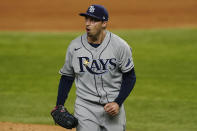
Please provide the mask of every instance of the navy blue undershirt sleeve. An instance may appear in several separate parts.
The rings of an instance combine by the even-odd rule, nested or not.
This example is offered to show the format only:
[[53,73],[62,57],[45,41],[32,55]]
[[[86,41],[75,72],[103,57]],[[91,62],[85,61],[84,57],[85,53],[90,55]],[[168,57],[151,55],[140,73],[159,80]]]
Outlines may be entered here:
[[67,76],[63,75],[62,75],[60,79],[58,90],[58,94],[57,99],[56,106],[59,105],[64,105],[65,102],[68,96],[70,90],[74,81],[74,78],[72,77]]
[[116,103],[120,106],[122,105],[125,100],[129,95],[134,87],[136,81],[136,77],[135,73],[134,68],[132,70],[126,73],[123,73],[122,80],[121,88],[118,96],[115,100]]

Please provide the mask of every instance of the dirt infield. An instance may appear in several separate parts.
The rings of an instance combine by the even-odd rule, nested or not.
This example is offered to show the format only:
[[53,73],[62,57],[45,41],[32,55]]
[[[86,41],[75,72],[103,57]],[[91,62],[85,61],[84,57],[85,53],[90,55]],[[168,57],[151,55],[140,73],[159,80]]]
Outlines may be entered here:
[[108,10],[110,15],[109,28],[112,29],[123,29],[142,28],[146,28],[185,27],[192,27],[197,26],[197,0],[140,0],[124,0],[123,2],[119,0],[56,0],[58,1],[50,0],[0,0],[0,30],[14,30],[37,31],[58,31],[77,30],[81,30],[84,28],[83,23],[83,19],[77,15],[78,13],[83,12],[87,9],[88,5],[96,3],[104,5]]
[[42,125],[34,124],[24,124],[16,123],[4,122],[0,122],[0,131],[76,131],[75,129],[69,130],[67,130],[59,126]]
[[0,131],[75,131],[75,129],[71,130],[65,130],[65,129],[58,126],[43,125],[31,124],[24,124],[16,123],[4,122],[0,122]]

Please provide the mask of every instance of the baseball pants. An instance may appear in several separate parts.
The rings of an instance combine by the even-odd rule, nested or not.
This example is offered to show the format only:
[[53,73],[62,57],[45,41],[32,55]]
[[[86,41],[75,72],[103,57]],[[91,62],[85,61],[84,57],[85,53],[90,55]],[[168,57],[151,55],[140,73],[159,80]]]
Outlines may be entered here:
[[106,113],[104,109],[104,105],[93,103],[82,99],[78,97],[77,98],[75,104],[75,117],[78,119],[79,123],[77,127],[77,131],[125,131],[126,119],[124,107],[123,105],[121,106],[119,114],[115,115],[117,116],[112,116]]

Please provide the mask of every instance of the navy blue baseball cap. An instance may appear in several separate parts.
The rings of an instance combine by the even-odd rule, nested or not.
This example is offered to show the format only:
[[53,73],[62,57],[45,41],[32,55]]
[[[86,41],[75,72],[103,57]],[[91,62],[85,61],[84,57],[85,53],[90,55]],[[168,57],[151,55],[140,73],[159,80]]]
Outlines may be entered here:
[[87,13],[81,13],[78,15],[83,16],[89,16],[97,19],[103,21],[108,21],[108,16],[109,18],[108,13],[108,12],[103,6],[99,5],[91,5],[86,12]]

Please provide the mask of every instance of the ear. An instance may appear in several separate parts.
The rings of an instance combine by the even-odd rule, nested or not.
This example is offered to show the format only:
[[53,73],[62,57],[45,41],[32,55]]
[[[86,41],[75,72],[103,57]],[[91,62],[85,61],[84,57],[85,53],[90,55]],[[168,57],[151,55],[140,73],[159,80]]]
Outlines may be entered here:
[[107,26],[107,21],[103,21],[102,23],[102,27],[105,29]]

